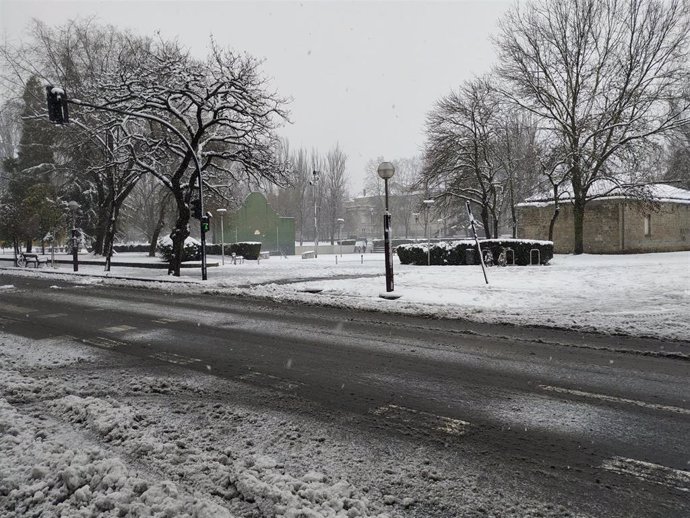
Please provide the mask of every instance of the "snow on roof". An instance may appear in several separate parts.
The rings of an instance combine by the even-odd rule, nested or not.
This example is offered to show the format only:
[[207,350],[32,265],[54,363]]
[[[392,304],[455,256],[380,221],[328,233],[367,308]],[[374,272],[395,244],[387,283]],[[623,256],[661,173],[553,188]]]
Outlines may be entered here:
[[[648,197],[657,202],[666,202],[684,204],[690,204],[690,191],[669,185],[665,184],[625,185],[621,186],[610,180],[599,180],[594,182],[589,191],[589,196],[595,196],[603,198],[612,199],[627,198],[639,196],[643,196]],[[552,193],[541,193],[527,199],[523,202],[518,204],[518,206],[545,206],[553,203],[553,197]],[[572,190],[570,184],[566,187],[562,188],[560,195],[560,201],[565,202],[573,200]]]

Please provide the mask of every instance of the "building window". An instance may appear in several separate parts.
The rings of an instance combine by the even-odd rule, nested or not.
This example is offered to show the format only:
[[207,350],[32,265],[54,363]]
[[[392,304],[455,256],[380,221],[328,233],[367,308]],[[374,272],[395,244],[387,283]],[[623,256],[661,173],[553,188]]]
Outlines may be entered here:
[[644,233],[645,237],[650,237],[651,235],[651,215],[646,215],[644,218]]

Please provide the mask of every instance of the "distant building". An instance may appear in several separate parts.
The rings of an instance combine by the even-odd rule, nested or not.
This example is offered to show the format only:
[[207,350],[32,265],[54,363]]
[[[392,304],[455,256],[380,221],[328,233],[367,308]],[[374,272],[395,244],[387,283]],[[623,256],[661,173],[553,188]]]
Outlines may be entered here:
[[[643,201],[624,196],[621,190],[602,183],[594,187],[601,192],[607,192],[605,196],[591,201],[586,205],[584,224],[584,252],[593,254],[657,252],[690,250],[690,191],[662,184],[647,186],[649,201]],[[518,237],[529,239],[547,239],[549,226],[554,210],[554,201],[546,196],[535,196],[518,205]],[[567,195],[560,203],[560,211],[554,227],[553,241],[555,253],[572,253],[574,249],[574,229],[572,197]]]
[[[343,237],[365,239],[383,239],[383,217],[385,204],[384,196],[359,196],[344,203],[345,219],[343,231]],[[403,195],[389,195],[389,208],[392,218],[392,234],[394,238],[421,239],[426,238],[426,215],[422,203],[423,195],[418,193]],[[439,218],[432,211],[429,216],[428,227],[430,237],[442,237],[456,234],[456,228],[451,228],[452,224],[447,218]]]

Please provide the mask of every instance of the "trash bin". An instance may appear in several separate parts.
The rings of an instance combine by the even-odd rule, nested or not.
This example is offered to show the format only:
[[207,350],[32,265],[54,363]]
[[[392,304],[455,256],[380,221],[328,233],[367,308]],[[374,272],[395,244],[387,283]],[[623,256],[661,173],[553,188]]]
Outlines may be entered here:
[[469,265],[473,265],[476,264],[475,260],[476,252],[474,249],[468,249],[466,250],[465,251],[465,264]]

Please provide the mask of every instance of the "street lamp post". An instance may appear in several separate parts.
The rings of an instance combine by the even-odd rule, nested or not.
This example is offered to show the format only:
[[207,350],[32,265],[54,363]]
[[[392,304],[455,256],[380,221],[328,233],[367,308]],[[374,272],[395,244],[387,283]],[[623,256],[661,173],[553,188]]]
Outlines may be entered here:
[[72,216],[72,228],[71,232],[72,240],[73,270],[74,272],[78,272],[78,232],[76,226],[76,212],[80,206],[76,201],[70,201],[68,204],[68,208],[70,209]]
[[310,182],[312,189],[314,201],[314,215],[315,237],[314,245],[315,247],[314,254],[315,258],[318,258],[318,226],[317,209],[316,186],[318,182],[320,177],[320,173],[314,169],[312,173],[313,176]]
[[227,211],[228,210],[224,208],[220,208],[216,211],[221,214],[221,245],[222,265],[224,265],[225,264],[224,259],[224,215]]
[[429,218],[429,214],[431,207],[434,203],[434,199],[426,199],[428,200],[423,200],[426,210],[425,224],[427,233],[427,254],[428,266],[430,266],[430,237]]
[[378,175],[384,180],[385,200],[385,209],[383,222],[384,226],[385,263],[386,279],[386,291],[391,293],[394,289],[393,259],[392,254],[391,231],[391,215],[389,209],[388,180],[394,176],[395,169],[392,163],[388,162],[382,162],[379,166],[377,170]]
[[338,238],[340,250],[340,255],[342,259],[342,238],[341,240],[342,228],[344,223],[344,219],[342,218],[338,218],[337,221],[339,225],[339,231]]

